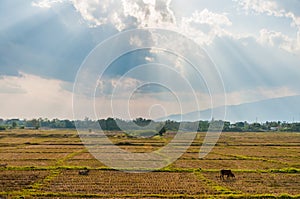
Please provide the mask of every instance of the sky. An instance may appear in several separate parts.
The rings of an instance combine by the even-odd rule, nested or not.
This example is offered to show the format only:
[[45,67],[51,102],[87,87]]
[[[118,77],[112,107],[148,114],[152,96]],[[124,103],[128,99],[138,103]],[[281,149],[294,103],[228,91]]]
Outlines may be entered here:
[[[116,117],[126,119],[141,117],[156,119],[171,114],[185,113],[225,105],[235,105],[267,99],[300,95],[300,0],[213,0],[209,1],[199,0],[61,0],[0,0],[0,118],[65,118],[69,119],[89,117],[96,118]],[[133,50],[121,54],[116,53],[130,46]],[[95,74],[91,69],[88,76],[83,75],[94,64]],[[109,64],[97,65],[111,57],[115,58],[110,60]],[[135,29],[142,30],[142,34],[135,34]],[[93,111],[88,109],[93,105]]]

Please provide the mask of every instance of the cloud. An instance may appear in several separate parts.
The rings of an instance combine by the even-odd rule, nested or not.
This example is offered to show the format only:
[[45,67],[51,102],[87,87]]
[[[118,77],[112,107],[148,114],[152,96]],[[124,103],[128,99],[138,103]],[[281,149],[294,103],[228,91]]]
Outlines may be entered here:
[[192,22],[202,24],[207,24],[214,27],[227,26],[231,26],[232,24],[232,23],[227,17],[225,14],[220,14],[214,13],[208,10],[209,9],[205,9],[200,12],[201,11],[197,10],[193,13],[191,18],[189,18],[185,19],[185,21],[190,23]]
[[123,12],[124,16],[128,18],[132,18],[136,21],[136,25],[138,28],[145,27],[165,27],[172,26],[174,25],[176,20],[175,19],[174,13],[172,11],[169,7],[171,2],[171,0],[165,1],[161,0],[151,1],[144,1],[138,0],[140,1],[132,0],[122,0]]
[[250,11],[255,14],[265,14],[271,16],[290,19],[291,23],[290,24],[291,28],[295,28],[297,32],[295,38],[292,38],[280,32],[276,31],[270,31],[266,29],[261,29],[259,37],[257,39],[258,42],[262,44],[268,44],[272,46],[278,47],[292,53],[298,54],[300,49],[300,19],[297,15],[290,11],[288,11],[279,5],[276,1],[272,0],[235,0],[248,15]]
[[[165,88],[163,84],[162,85],[145,81],[143,81],[129,77],[117,78],[103,79],[99,81],[95,97],[85,96],[80,93],[76,98],[76,118],[83,118],[86,116],[96,119],[94,113],[96,113],[98,118],[115,117],[125,119],[133,119],[138,117],[153,118],[163,117],[172,113],[189,112],[197,109],[196,103],[191,103],[191,99],[195,99],[193,93],[185,91],[175,91],[168,87],[169,89]],[[90,112],[88,112],[90,105],[94,106]],[[152,110],[154,107],[161,107],[157,110]],[[175,84],[174,87],[178,81],[172,82]]]
[[279,6],[277,2],[273,0],[234,0],[237,1],[242,8],[248,12],[248,11],[252,11],[256,13],[265,14],[270,15],[268,16],[283,17],[290,18],[292,21],[291,25],[294,26],[300,26],[300,17],[297,17],[293,12],[289,12]]
[[[24,1],[17,6],[11,1],[6,0],[1,2],[0,8],[6,12],[0,12],[1,21],[5,22],[0,28],[0,75],[12,75],[17,76],[19,71],[44,77],[54,78],[69,81],[73,81],[77,71],[84,59],[93,48],[99,41],[95,40],[93,36],[93,29],[89,29],[85,24],[79,24],[78,20],[82,18],[76,13],[71,5],[56,4],[55,9],[46,10],[32,6],[30,2]],[[107,37],[104,33],[96,37]],[[9,3],[4,3],[6,1]]]
[[[32,10],[36,10],[41,14],[25,20],[21,17],[17,24],[9,24],[9,27],[19,27],[4,32],[5,37],[0,48],[3,56],[0,71],[7,75],[16,74],[15,80],[5,76],[0,80],[1,94],[5,107],[17,106],[13,109],[5,108],[5,116],[19,115],[23,117],[34,115],[42,116],[48,112],[49,117],[66,117],[71,114],[70,98],[72,93],[70,84],[63,81],[51,79],[56,78],[72,81],[79,66],[92,47],[118,31],[122,31],[133,28],[141,28],[150,27],[165,28],[177,31],[196,41],[207,49],[211,48],[210,55],[218,66],[228,91],[229,102],[235,104],[267,98],[295,94],[295,88],[299,83],[299,58],[293,54],[299,54],[300,42],[300,19],[295,12],[275,1],[267,0],[235,0],[244,13],[237,13],[232,2],[227,6],[222,6],[227,3],[211,3],[211,8],[204,8],[199,2],[187,4],[193,9],[179,8],[175,9],[177,2],[173,0],[34,0],[30,6]],[[147,80],[156,78],[167,79],[177,83],[172,72],[157,70],[152,72],[146,71],[130,76],[118,83],[118,78],[137,65],[153,63],[161,63],[171,66],[180,74],[185,76],[194,75],[185,61],[179,58],[151,50],[146,52],[133,53],[128,56],[120,57],[107,71],[107,79],[99,82],[99,101],[104,104],[109,103],[102,95],[109,96],[116,87],[120,86],[121,96],[117,99],[120,104],[125,103],[122,98],[125,94],[143,83],[145,73]],[[166,107],[177,106],[161,90],[150,87],[145,87],[137,91],[134,100],[137,106],[142,108],[136,110],[140,114],[144,113],[143,103],[166,103]],[[203,90],[199,89],[197,95],[202,96],[204,107],[209,107],[210,98]],[[143,45],[143,39],[132,37],[129,43],[138,47]],[[183,92],[184,88],[177,86],[176,92],[183,97],[189,95]],[[27,71],[18,77],[18,70]],[[66,21],[60,20],[67,15],[70,16]],[[117,43],[111,50],[123,44]],[[25,99],[21,103],[14,99]],[[58,10],[58,4],[64,4]],[[173,113],[172,109],[168,109],[168,113]],[[6,67],[15,66],[14,70]],[[27,25],[28,21],[32,22],[31,26]],[[39,10],[37,7],[50,10]],[[100,39],[95,41],[94,35]],[[43,85],[44,89],[36,87]],[[225,41],[220,45],[219,40]],[[194,78],[198,83],[198,76]],[[192,111],[192,107],[185,109]],[[36,75],[50,78],[46,79]],[[284,20],[287,25],[282,25]],[[35,107],[32,102],[36,102]]]
[[87,22],[90,27],[95,27],[110,23],[114,24],[115,25],[117,29],[119,29],[123,28],[123,25],[121,21],[120,17],[117,13],[121,12],[120,8],[120,4],[119,1],[111,0],[93,0],[89,1],[83,0],[69,0],[76,10],[76,11],[80,13],[80,14],[86,23]]
[[272,0],[233,0],[236,1],[248,14],[250,13],[247,12],[252,11],[253,13],[264,14],[271,16],[279,17],[283,17],[291,19],[291,26],[294,27],[300,28],[300,17],[299,17],[292,12],[291,11],[287,11],[279,5],[276,1]]
[[237,2],[242,8],[248,12],[251,11],[258,13],[264,13],[268,15],[272,15],[280,17],[284,16],[284,10],[280,9],[279,8],[278,4],[275,1],[271,0],[233,0]]
[[[222,14],[215,13],[208,10],[209,9],[205,9],[201,11],[197,10],[193,12],[191,17],[183,17],[179,28],[179,31],[184,34],[201,44],[211,44],[211,43],[217,35],[218,36],[229,35],[229,33],[222,27],[230,26],[233,24],[232,23],[224,13]],[[208,25],[208,28],[203,28],[203,26],[198,26],[200,25]],[[207,30],[205,32],[205,29],[209,29]]]
[[26,90],[22,88],[23,87],[19,84],[18,84],[16,80],[17,80],[21,77],[12,76],[12,77],[3,76],[5,77],[0,78],[0,93],[7,94],[21,94],[26,93]]
[[61,84],[64,83],[63,81],[51,79],[45,79],[38,76],[28,74],[21,72],[19,76],[4,76],[0,79],[1,117],[7,118],[12,118],[16,117],[21,118],[45,117],[52,118],[72,118],[72,93],[61,88]]
[[[222,27],[227,26],[231,26],[232,22],[227,17],[224,13],[220,14],[212,12],[207,9],[201,10],[197,10],[189,17],[176,18],[175,13],[171,8],[172,0],[123,0],[119,1],[115,0],[93,0],[89,1],[81,0],[64,0],[71,3],[87,24],[91,27],[96,27],[109,24],[113,25],[118,31],[121,31],[132,28],[143,28],[150,27],[171,29],[179,32],[202,43],[210,43],[215,36],[226,34]],[[57,3],[62,1],[41,0],[43,1],[33,3],[35,6],[46,7],[51,7],[52,4]],[[207,35],[205,31],[198,30],[200,25],[209,25],[209,35]]]
[[298,40],[294,39],[292,39],[286,35],[282,34],[284,33],[274,31],[270,31],[266,29],[262,29],[260,32],[260,36],[258,37],[257,42],[263,45],[268,45],[272,47],[278,47],[282,49],[292,53],[298,52],[300,51],[299,34],[298,36]]
[[[8,118],[12,118],[16,117],[21,118],[45,117],[50,118],[73,118],[72,111],[72,92],[66,90],[62,88],[63,81],[43,78],[21,72],[19,77],[5,76],[0,79],[0,86],[5,85],[9,89],[9,93],[5,90],[1,89],[0,93],[1,101],[1,117]],[[174,97],[172,93],[164,91],[159,93],[151,92],[151,90],[147,93],[136,91],[128,100],[118,97],[113,98],[112,100],[103,96],[96,96],[95,100],[96,104],[96,111],[100,119],[112,116],[128,119],[132,119],[140,116],[150,118],[155,118],[182,112],[186,113],[195,110],[195,104],[191,104],[189,100],[193,97],[191,93],[183,92],[177,92],[176,95],[182,100],[178,101]],[[238,92],[227,93],[228,104],[236,104],[254,101],[276,97],[290,96],[296,94],[296,92],[286,87],[280,87],[273,89],[260,87],[260,89],[246,90]],[[109,81],[110,86],[102,85],[103,90],[111,91],[111,87],[122,86],[123,93],[119,96],[125,95],[127,91],[137,87],[141,83],[136,80],[131,78],[127,78],[120,82],[113,80]],[[203,110],[211,107],[210,100],[210,95],[204,93],[196,92],[198,98],[200,103],[200,109]],[[84,99],[81,104],[77,104],[82,111],[81,119],[87,116],[93,119],[93,115],[85,115],[85,105],[89,99]],[[163,111],[159,110],[151,114],[151,108],[155,106],[163,107]],[[224,104],[215,104],[219,106]],[[114,109],[112,113],[112,105]]]
[[100,79],[97,83],[97,90],[98,94],[106,95],[110,95],[114,93],[115,92],[117,92],[117,95],[122,96],[126,94],[128,94],[128,92],[133,91],[142,83],[141,81],[133,78],[128,77],[126,78],[120,78],[122,79],[113,78],[101,80]]
[[143,44],[143,42],[141,38],[137,36],[133,36],[131,37],[129,42],[131,46],[141,47]]
[[[64,0],[66,2],[70,2],[74,7],[80,14],[84,20],[84,21],[88,23],[90,27],[95,27],[107,24],[112,24],[119,31],[133,27],[141,28],[142,27],[164,27],[169,26],[175,23],[175,18],[174,14],[170,8],[171,0],[163,1],[165,0],[88,0],[90,1],[82,0]],[[34,6],[44,8],[50,8],[56,3],[60,3],[64,1],[62,0],[39,0],[41,1],[31,3]]]
[[154,58],[149,56],[146,56],[145,59],[147,62],[153,62],[154,60]]
[[[119,31],[120,31],[132,28],[143,28],[147,27],[166,28],[177,31],[193,39],[201,44],[210,44],[216,36],[229,36],[239,39],[241,35],[226,30],[226,27],[233,25],[233,21],[229,20],[226,13],[219,13],[211,12],[206,8],[202,10],[195,10],[191,17],[176,17],[175,11],[171,9],[172,0],[162,1],[164,0],[92,0],[88,1],[82,0],[42,0],[38,1],[34,1],[31,5],[44,8],[49,8],[56,3],[69,2],[81,16],[84,21],[91,27],[96,27],[111,24]],[[291,20],[291,27],[297,28],[299,36],[300,30],[300,18],[292,12],[285,9],[274,0],[233,0],[241,8],[246,11],[247,14],[265,14],[269,16],[283,17]],[[285,51],[287,49],[296,49],[292,48],[284,47]],[[300,38],[292,39],[299,42]],[[284,43],[282,46],[286,46]]]
[[52,4],[61,3],[65,0],[39,0],[41,1],[36,1],[38,2],[34,1],[32,2],[32,6],[36,7],[45,8],[50,8],[54,5]]

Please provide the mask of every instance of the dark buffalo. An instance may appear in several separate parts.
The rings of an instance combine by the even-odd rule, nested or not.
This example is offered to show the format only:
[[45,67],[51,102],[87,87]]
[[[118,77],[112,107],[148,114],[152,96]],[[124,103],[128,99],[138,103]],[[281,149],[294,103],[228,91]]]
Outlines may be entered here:
[[6,163],[4,164],[0,164],[0,167],[5,167],[3,168],[7,167],[8,164]]
[[88,175],[89,174],[89,170],[81,170],[77,173],[80,175]]
[[224,169],[220,170],[220,177],[223,181],[224,180],[224,176],[226,176],[227,179],[231,178],[235,178],[235,176],[232,172],[231,170],[227,170]]

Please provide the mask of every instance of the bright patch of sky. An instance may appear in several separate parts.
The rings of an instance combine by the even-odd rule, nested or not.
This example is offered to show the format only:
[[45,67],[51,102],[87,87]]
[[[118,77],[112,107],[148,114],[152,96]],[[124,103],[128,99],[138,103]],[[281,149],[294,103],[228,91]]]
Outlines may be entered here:
[[[215,64],[223,80],[227,100],[226,105],[238,104],[272,98],[300,95],[299,83],[300,69],[300,0],[226,0],[222,1],[216,0],[207,1],[191,0],[187,1],[177,0],[25,0],[1,0],[0,5],[0,74],[1,118],[21,117],[45,117],[72,118],[72,86],[76,78],[76,74],[87,55],[100,43],[118,33],[137,28],[162,28],[178,32],[198,43],[200,47],[204,49]],[[195,82],[198,77],[193,77],[194,72],[186,61],[179,56],[152,49],[131,52],[117,58],[107,70],[97,92],[102,93],[97,102],[109,104],[109,96],[115,87],[114,83],[130,70],[140,65],[155,64],[164,64],[172,67],[180,74]],[[118,98],[120,104],[130,104],[133,110],[132,117],[151,117],[155,118],[164,117],[160,114],[175,114],[179,111],[177,102],[165,88],[159,88],[155,85],[141,88],[134,91],[132,101],[122,101]],[[140,85],[147,80],[156,77],[172,79],[172,73],[165,70],[161,71],[147,71],[144,75],[127,77],[119,87],[126,93],[126,89]],[[208,94],[204,79],[199,78],[199,84],[195,91],[201,102],[201,110],[211,107],[211,98],[217,97],[220,93],[212,93]],[[195,111],[193,106],[186,99],[186,108],[183,112]],[[106,51],[113,53],[114,49],[124,45],[116,42]],[[132,45],[141,45],[143,41],[139,38],[131,38]],[[99,117],[113,116],[108,107]],[[149,109],[153,106],[163,108],[158,110],[157,114],[153,112],[149,116]],[[179,89],[178,94],[182,96],[191,94]]]

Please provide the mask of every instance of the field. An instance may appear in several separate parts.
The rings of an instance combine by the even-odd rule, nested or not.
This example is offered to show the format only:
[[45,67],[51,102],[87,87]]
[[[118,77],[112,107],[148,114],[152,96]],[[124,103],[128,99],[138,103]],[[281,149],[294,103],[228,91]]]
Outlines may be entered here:
[[[111,169],[93,157],[82,144],[76,131],[68,130],[9,130],[0,132],[0,198],[130,198],[300,198],[300,133],[292,133],[267,132],[261,133],[223,133],[214,149],[203,159],[198,158],[199,149],[206,133],[199,133],[192,145],[179,159],[170,165],[155,172],[137,173],[128,173]],[[129,138],[120,136],[116,133],[112,133],[111,140],[120,147],[132,152],[150,152],[158,149],[170,141],[169,137],[148,139],[138,138]],[[220,169],[231,169],[236,176],[235,180],[228,179],[220,180],[219,175]],[[89,175],[78,175],[78,171],[88,167],[90,171]]]

